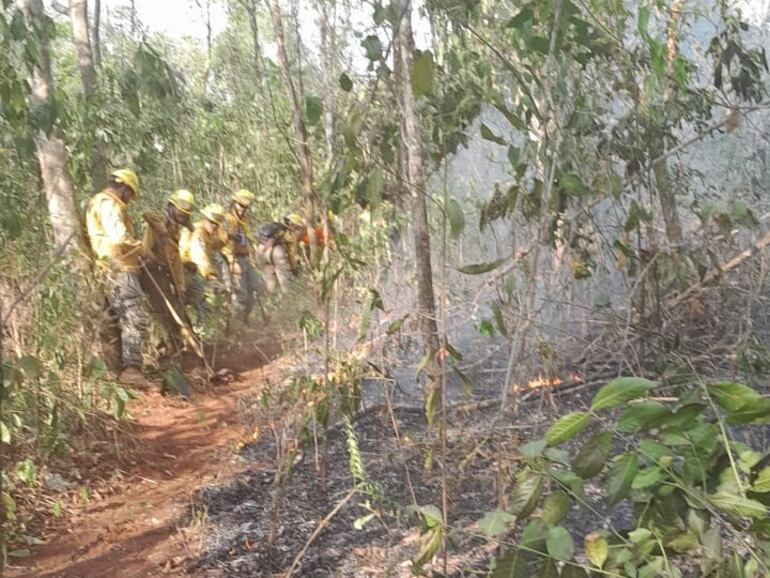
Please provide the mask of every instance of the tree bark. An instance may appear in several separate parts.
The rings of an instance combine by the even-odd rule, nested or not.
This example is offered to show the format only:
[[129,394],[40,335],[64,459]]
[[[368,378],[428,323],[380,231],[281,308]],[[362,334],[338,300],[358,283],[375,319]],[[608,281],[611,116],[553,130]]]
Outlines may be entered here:
[[93,34],[93,59],[95,67],[100,67],[102,62],[101,51],[100,33],[101,27],[101,0],[94,0],[94,11]]
[[277,48],[279,64],[282,76],[291,107],[295,136],[295,145],[300,168],[300,177],[301,189],[305,204],[306,219],[313,224],[318,207],[318,198],[314,186],[314,172],[307,128],[298,94],[291,76],[291,71],[286,49],[286,44],[282,17],[278,0],[271,0],[270,8]]
[[327,163],[331,163],[334,156],[334,144],[336,139],[334,117],[336,105],[337,47],[336,38],[336,0],[331,0],[331,16],[329,4],[325,1],[321,1],[321,47],[323,67],[323,76],[324,90],[323,95],[325,148]]
[[[94,98],[97,88],[97,76],[89,33],[88,18],[88,5],[87,0],[70,0],[69,7],[73,38],[75,46],[82,87],[87,108],[89,114],[94,106]],[[93,144],[91,170],[92,188],[96,191],[102,190],[107,185],[106,164],[106,153],[104,144],[97,135]]]
[[[669,243],[676,248],[682,245],[683,237],[674,188],[669,170],[667,158],[663,158],[657,162],[653,161],[653,172],[667,236]],[[673,0],[669,10],[666,37],[667,59],[666,76],[663,80],[663,108],[664,112],[671,98],[673,90],[672,79],[678,54],[678,32],[684,0]],[[649,152],[651,160],[659,158],[665,152],[665,143],[662,129],[652,130]],[[658,119],[651,119],[651,123],[657,123]]]
[[[67,251],[72,252],[82,241],[80,220],[76,207],[74,188],[67,167],[67,156],[65,144],[55,123],[48,134],[40,128],[35,137],[35,141],[42,180],[47,202],[55,244],[57,249],[70,242]],[[54,89],[50,63],[49,44],[45,15],[42,0],[17,0],[20,9],[37,41],[39,53],[39,59],[29,80],[31,90],[30,99],[32,108],[45,109],[53,106],[52,97]]]
[[438,348],[438,341],[433,284],[430,237],[426,198],[420,129],[411,82],[413,43],[411,20],[411,0],[395,0],[394,5],[400,20],[394,45],[394,60],[398,71],[397,78],[401,118],[400,129],[402,145],[404,150],[404,175],[406,187],[412,200],[413,223],[417,280],[417,308],[421,333],[425,349],[435,352]]

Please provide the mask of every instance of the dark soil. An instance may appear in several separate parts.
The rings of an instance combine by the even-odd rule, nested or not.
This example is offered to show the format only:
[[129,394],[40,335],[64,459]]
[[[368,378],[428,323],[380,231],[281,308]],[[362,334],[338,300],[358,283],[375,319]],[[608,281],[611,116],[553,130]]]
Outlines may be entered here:
[[[400,451],[387,407],[362,414],[353,425],[368,479],[375,487],[373,496],[363,492],[353,497],[325,526],[304,555],[293,575],[314,577],[411,576],[411,560],[419,548],[419,525],[405,472],[408,467],[418,506],[432,505],[442,507],[440,444],[433,442],[420,411],[409,408],[396,409],[395,415],[404,446]],[[296,465],[285,485],[275,544],[272,548],[268,540],[275,488],[275,442],[267,438],[245,449],[241,457],[251,463],[250,469],[223,487],[209,488],[198,494],[196,507],[206,509],[210,526],[201,565],[203,576],[252,577],[283,575],[319,524],[354,485],[348,461],[348,442],[345,427],[338,427],[330,434],[325,488],[316,470],[312,440],[305,449],[304,459]],[[452,546],[448,554],[447,575],[457,577],[483,574],[494,551],[475,524],[489,511],[507,506],[513,476],[518,468],[516,446],[540,436],[548,421],[549,395],[539,396],[520,406],[520,417],[506,416],[494,427],[498,404],[484,401],[464,404],[449,413],[447,480]],[[575,508],[567,521],[577,540],[606,523]],[[551,398],[561,414],[584,405],[591,392],[577,391]],[[622,504],[611,515],[613,523],[622,526],[629,513]],[[602,508],[598,489],[586,487],[588,498],[598,509]],[[360,529],[355,528],[356,520],[373,513],[372,519]],[[429,471],[424,466],[432,448],[433,465]],[[442,570],[441,556],[434,563]]]

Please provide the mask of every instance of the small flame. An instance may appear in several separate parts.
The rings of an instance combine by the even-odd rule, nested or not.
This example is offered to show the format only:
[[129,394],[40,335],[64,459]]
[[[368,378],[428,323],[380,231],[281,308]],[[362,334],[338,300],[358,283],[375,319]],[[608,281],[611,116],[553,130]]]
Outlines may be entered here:
[[[546,377],[541,374],[536,378],[523,385],[519,384],[513,384],[512,389],[513,393],[531,390],[546,389],[554,388],[565,383],[561,378],[550,378]],[[580,382],[580,376],[574,374],[569,376],[571,381]]]

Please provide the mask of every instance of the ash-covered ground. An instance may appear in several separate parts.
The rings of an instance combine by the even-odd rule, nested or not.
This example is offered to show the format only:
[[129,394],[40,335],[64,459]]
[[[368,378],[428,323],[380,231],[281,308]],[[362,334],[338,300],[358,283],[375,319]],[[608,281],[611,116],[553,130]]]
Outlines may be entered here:
[[[293,575],[313,577],[412,576],[411,561],[419,549],[420,522],[409,507],[432,505],[442,507],[441,458],[435,430],[429,431],[424,417],[418,409],[400,407],[393,412],[402,442],[400,449],[389,412],[384,408],[364,413],[354,423],[354,430],[372,494],[360,491],[331,518],[304,554]],[[232,577],[264,577],[284,574],[320,523],[353,488],[346,429],[338,426],[330,434],[325,489],[316,470],[312,442],[305,447],[303,460],[295,466],[285,484],[274,548],[268,544],[275,492],[275,443],[267,438],[243,450],[242,458],[252,464],[248,471],[225,486],[204,489],[197,498],[196,509],[207,509],[208,530],[200,566],[203,576]],[[512,474],[518,469],[518,446],[542,435],[550,408],[558,407],[560,414],[587,405],[591,392],[574,391],[536,396],[520,406],[518,418],[509,414],[499,419],[499,405],[479,400],[457,404],[448,415],[447,481],[451,534],[447,568],[448,576],[472,576],[485,571],[496,547],[483,537],[476,523],[489,511],[506,506],[511,490]],[[622,528],[630,522],[630,505],[622,503],[605,513],[599,490],[588,484],[585,491],[593,508],[611,517],[614,526]],[[574,506],[566,523],[578,542],[586,533],[603,528],[603,521]],[[432,449],[433,468],[425,469],[426,459]],[[406,474],[407,468],[414,493],[413,501]]]

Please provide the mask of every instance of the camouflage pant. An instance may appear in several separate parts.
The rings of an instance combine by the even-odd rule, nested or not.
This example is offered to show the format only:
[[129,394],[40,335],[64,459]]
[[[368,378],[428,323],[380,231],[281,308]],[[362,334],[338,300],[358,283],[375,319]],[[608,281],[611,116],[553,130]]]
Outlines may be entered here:
[[247,256],[240,256],[235,258],[240,272],[232,275],[231,279],[232,285],[231,289],[232,293],[232,306],[234,315],[246,322],[255,303],[256,297],[256,293],[260,290],[261,282],[258,274],[249,260]]
[[113,342],[106,344],[108,348],[120,347],[122,364],[123,368],[132,366],[142,368],[142,344],[148,321],[147,314],[144,308],[142,291],[138,274],[127,272],[112,272],[105,278],[105,290],[109,313],[111,329],[110,334],[114,335]]
[[261,246],[258,251],[260,262],[264,277],[267,291],[272,294],[277,290],[284,291],[287,289],[291,278],[291,268],[288,253],[286,249],[283,245],[279,244],[272,247]]

